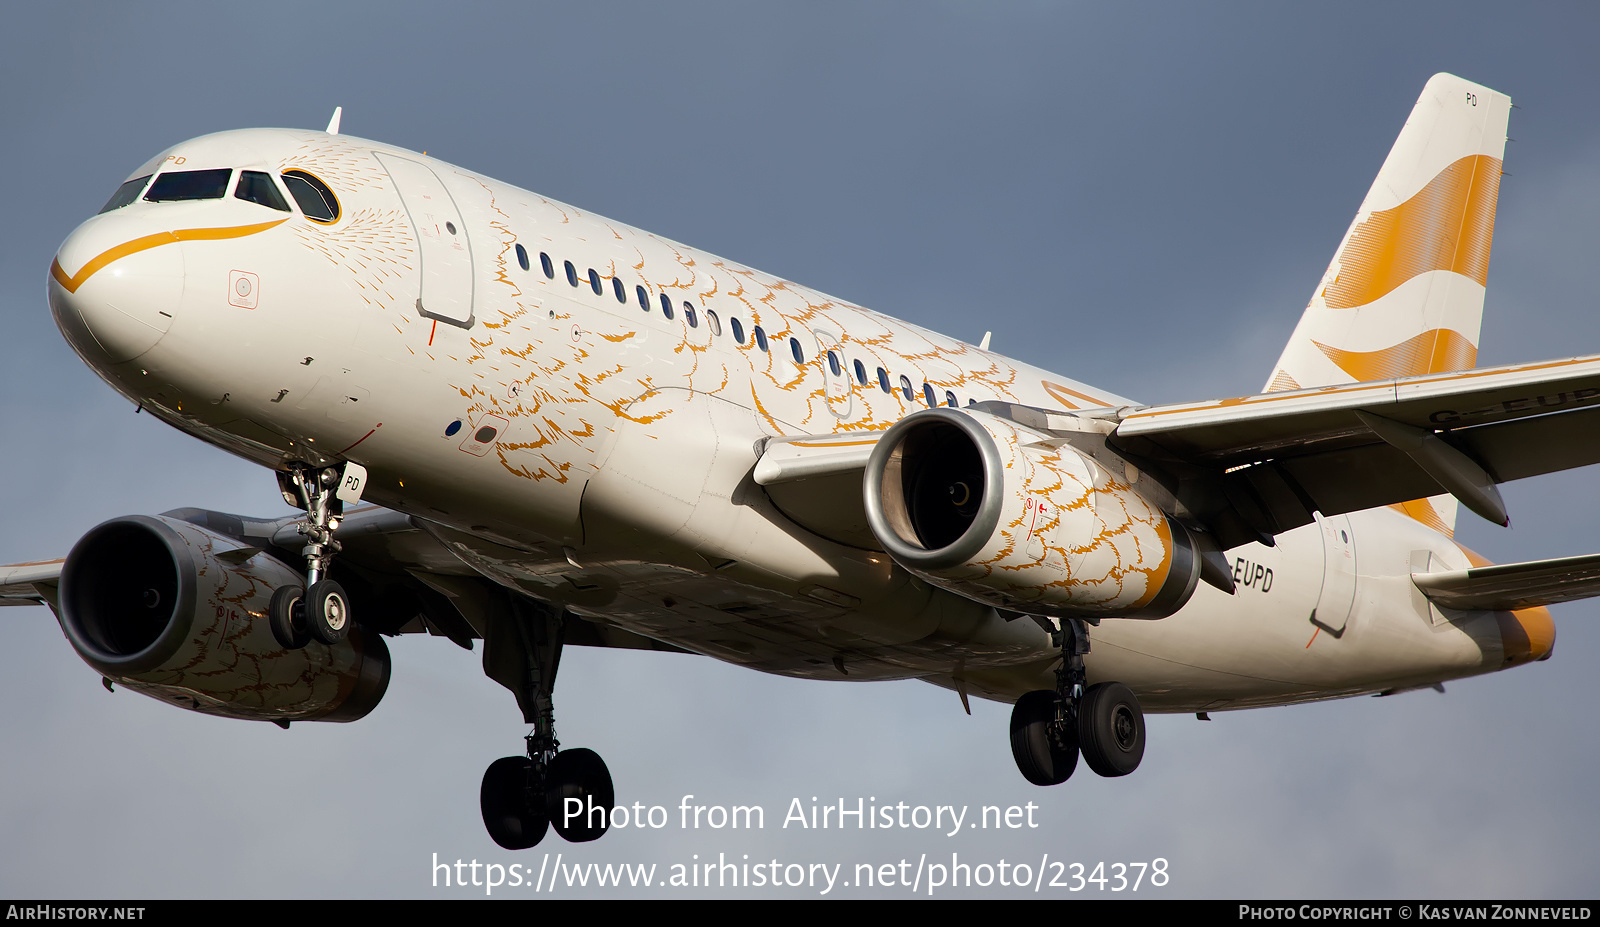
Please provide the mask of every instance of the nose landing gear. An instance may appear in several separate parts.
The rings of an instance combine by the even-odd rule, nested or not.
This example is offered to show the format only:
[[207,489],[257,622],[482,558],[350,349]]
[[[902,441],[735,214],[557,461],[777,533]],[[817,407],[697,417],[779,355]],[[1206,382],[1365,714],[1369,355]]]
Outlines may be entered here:
[[332,646],[347,637],[352,619],[349,596],[338,582],[326,576],[333,557],[342,547],[333,537],[342,518],[345,503],[358,503],[366,478],[365,468],[350,462],[341,466],[314,468],[300,463],[278,473],[279,485],[285,500],[306,510],[308,519],[296,529],[309,540],[303,551],[307,565],[305,587],[285,586],[275,591],[269,609],[269,623],[278,642],[287,649],[298,649],[313,639]]
[[1066,781],[1075,769],[1079,754],[1095,773],[1112,778],[1132,773],[1141,762],[1145,744],[1145,726],[1142,710],[1130,688],[1118,682],[1103,682],[1087,688],[1083,656],[1089,652],[1088,628],[1082,620],[1066,619],[1057,635],[1063,658],[1055,690],[1037,690],[1025,694],[1015,703],[1009,727],[1013,756],[1023,776],[1035,785],[1054,785]]

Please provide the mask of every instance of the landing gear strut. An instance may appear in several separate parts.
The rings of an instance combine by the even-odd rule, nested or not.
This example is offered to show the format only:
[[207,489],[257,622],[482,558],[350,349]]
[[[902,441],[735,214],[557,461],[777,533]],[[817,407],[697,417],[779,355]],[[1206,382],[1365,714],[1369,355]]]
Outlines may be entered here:
[[563,643],[562,613],[554,607],[507,595],[488,614],[484,659],[485,673],[514,692],[527,722],[535,727],[526,737],[526,756],[497,759],[486,771],[480,789],[480,806],[485,826],[494,842],[507,849],[523,849],[537,845],[551,825],[566,840],[579,843],[598,839],[608,829],[615,796],[609,771],[597,752],[586,749],[561,750],[555,731],[552,694]]
[[1132,691],[1119,682],[1104,682],[1088,687],[1083,656],[1090,651],[1088,627],[1081,619],[1065,619],[1054,636],[1063,656],[1055,690],[1038,690],[1024,694],[1015,704],[1009,725],[1013,756],[1024,777],[1036,785],[1054,785],[1066,781],[1074,770],[1080,753],[1091,769],[1101,776],[1114,777],[1134,772],[1142,759],[1145,741],[1144,715]]
[[321,468],[292,463],[289,470],[278,472],[279,485],[285,500],[306,510],[308,519],[296,529],[309,541],[303,550],[307,565],[305,586],[285,586],[275,591],[269,609],[269,623],[279,643],[287,649],[298,649],[313,639],[332,646],[347,637],[351,623],[350,600],[342,585],[326,576],[334,554],[342,548],[333,536],[341,521],[345,502],[358,502],[365,479],[365,470],[357,464]]

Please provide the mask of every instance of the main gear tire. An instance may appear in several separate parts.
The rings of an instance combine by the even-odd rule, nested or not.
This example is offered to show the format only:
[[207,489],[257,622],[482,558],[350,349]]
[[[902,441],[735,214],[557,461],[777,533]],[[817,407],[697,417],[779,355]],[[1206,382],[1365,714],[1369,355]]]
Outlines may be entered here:
[[1083,694],[1078,710],[1078,741],[1085,761],[1095,773],[1107,777],[1124,776],[1134,771],[1141,762],[1145,746],[1145,725],[1143,713],[1133,692],[1122,683],[1104,682],[1091,687]]
[[485,772],[480,789],[480,808],[485,826],[492,839],[503,848],[511,850],[527,849],[538,844],[550,828],[542,787],[538,780],[532,760],[523,755],[497,759]]
[[1071,723],[1056,724],[1058,695],[1050,690],[1035,690],[1025,694],[1015,703],[1010,721],[1010,739],[1013,756],[1019,770],[1027,781],[1036,785],[1045,786],[1060,784],[1071,776],[1078,761],[1079,751],[1077,731]]
[[[608,830],[614,803],[614,789],[607,766],[598,754],[585,748],[560,751],[547,766],[545,781],[546,811],[553,827],[565,839],[572,842],[588,842],[599,838]],[[570,804],[575,799],[579,804]]]

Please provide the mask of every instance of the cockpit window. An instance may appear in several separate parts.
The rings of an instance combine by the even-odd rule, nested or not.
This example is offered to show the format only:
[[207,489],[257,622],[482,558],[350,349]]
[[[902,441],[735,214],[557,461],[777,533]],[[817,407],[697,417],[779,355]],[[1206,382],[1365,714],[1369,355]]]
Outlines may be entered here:
[[234,194],[236,198],[259,204],[275,210],[287,212],[291,211],[289,206],[273,182],[269,173],[255,171],[241,171],[241,175]]
[[230,168],[194,171],[168,171],[159,175],[144,196],[145,201],[154,202],[217,199],[224,197],[232,171]]
[[340,213],[339,203],[333,193],[320,179],[303,170],[288,170],[281,175],[287,188],[307,217],[319,222],[330,223],[336,221]]
[[152,175],[146,175],[127,181],[120,185],[112,196],[99,212],[102,214],[125,206],[131,203],[136,199]]

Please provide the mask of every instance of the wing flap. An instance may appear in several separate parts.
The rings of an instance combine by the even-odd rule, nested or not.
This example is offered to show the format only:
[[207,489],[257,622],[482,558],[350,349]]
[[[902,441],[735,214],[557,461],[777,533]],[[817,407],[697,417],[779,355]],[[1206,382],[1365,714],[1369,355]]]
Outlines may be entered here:
[[1458,433],[1459,439],[1455,443],[1484,466],[1500,483],[1600,462],[1600,406],[1465,429]]
[[1440,606],[1460,610],[1512,610],[1570,602],[1600,595],[1600,553],[1563,558],[1479,567],[1440,573],[1413,574],[1411,579],[1429,600]]

